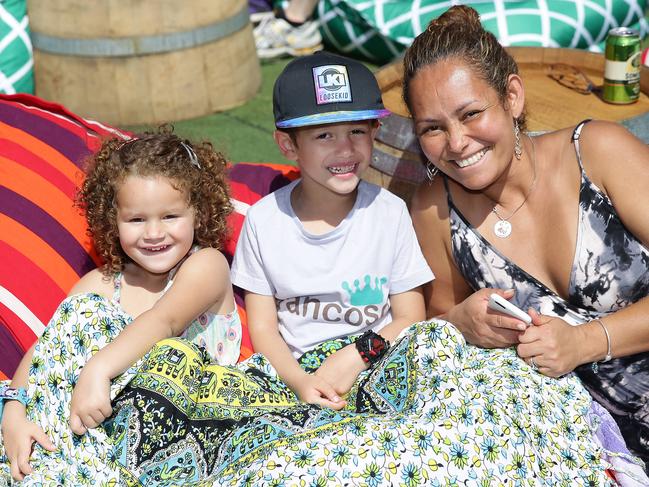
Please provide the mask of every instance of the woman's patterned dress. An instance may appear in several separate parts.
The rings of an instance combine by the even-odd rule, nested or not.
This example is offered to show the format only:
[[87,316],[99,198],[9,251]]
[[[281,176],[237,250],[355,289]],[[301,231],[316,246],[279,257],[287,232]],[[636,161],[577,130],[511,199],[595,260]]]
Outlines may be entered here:
[[[579,136],[586,122],[582,122],[575,130],[573,140],[581,173],[578,234],[567,300],[563,299],[499,252],[471,225],[454,205],[447,188],[451,227],[453,257],[458,268],[470,286],[476,290],[488,287],[492,288],[515,289],[514,303],[523,309],[533,308],[546,315],[557,316],[574,325],[615,312],[649,295],[649,250],[625,227],[608,197],[592,183],[584,172],[579,147]],[[649,353],[645,352],[598,364],[597,372],[589,365],[580,366],[576,371],[592,395],[612,414],[619,426],[630,450],[647,462],[649,458]]]

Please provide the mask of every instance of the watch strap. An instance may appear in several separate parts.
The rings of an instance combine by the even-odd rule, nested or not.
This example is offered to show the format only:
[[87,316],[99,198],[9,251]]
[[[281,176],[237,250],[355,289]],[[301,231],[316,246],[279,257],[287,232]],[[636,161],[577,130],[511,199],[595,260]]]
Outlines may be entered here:
[[355,346],[364,362],[372,366],[380,360],[387,352],[390,345],[388,341],[378,334],[370,330],[362,334],[355,342]]

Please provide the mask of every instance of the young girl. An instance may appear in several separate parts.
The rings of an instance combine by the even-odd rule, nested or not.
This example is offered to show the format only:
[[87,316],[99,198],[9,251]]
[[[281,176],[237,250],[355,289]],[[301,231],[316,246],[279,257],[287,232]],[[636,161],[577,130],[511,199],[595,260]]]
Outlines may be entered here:
[[[107,140],[91,161],[86,179],[78,195],[78,204],[85,211],[89,232],[105,265],[88,273],[77,283],[57,310],[40,340],[28,351],[17,370],[10,389],[5,388],[4,397],[16,396],[19,400],[6,400],[2,425],[3,442],[12,477],[21,480],[35,468],[29,480],[36,482],[57,481],[56,462],[47,462],[47,456],[78,463],[77,475],[84,478],[84,466],[92,465],[107,449],[105,433],[96,427],[112,414],[111,401],[118,389],[121,375],[135,364],[159,341],[169,337],[182,336],[203,347],[220,364],[228,365],[238,361],[241,326],[234,302],[227,260],[218,250],[227,234],[226,218],[231,209],[225,175],[226,160],[207,143],[196,146],[165,130],[155,134],[147,134],[129,141]],[[38,442],[46,451],[36,448],[29,464],[33,441]],[[101,480],[93,473],[92,480]]]

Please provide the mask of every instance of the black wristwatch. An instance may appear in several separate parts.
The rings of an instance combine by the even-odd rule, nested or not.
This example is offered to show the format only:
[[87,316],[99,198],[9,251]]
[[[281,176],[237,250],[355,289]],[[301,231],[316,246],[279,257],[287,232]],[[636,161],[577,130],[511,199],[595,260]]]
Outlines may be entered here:
[[388,341],[378,334],[370,330],[361,335],[355,342],[355,346],[364,362],[372,366],[380,360],[387,352],[390,345]]

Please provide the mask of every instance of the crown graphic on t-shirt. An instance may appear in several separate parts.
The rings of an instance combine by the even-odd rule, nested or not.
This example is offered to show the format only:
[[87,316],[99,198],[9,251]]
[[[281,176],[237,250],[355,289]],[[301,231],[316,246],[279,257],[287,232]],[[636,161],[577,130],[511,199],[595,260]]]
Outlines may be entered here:
[[364,285],[361,290],[360,279],[353,280],[354,289],[353,291],[347,281],[343,281],[342,285],[343,289],[349,293],[351,305],[356,306],[382,304],[384,299],[382,287],[389,280],[385,277],[374,277],[374,288],[371,284],[371,275],[365,275],[364,280]]

